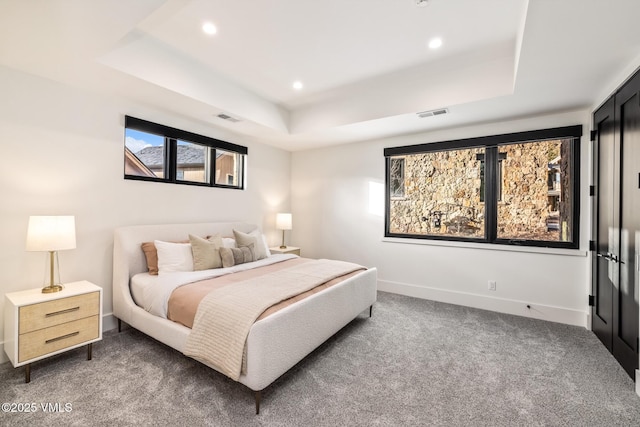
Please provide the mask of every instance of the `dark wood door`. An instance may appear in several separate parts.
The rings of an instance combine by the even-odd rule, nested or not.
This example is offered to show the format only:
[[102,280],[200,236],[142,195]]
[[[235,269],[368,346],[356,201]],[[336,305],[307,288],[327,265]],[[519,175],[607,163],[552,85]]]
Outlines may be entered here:
[[596,136],[594,144],[594,175],[595,181],[594,216],[594,234],[596,246],[593,256],[593,286],[594,303],[592,326],[594,332],[633,379],[638,365],[638,340],[639,324],[638,291],[640,240],[640,73],[628,82],[608,101],[593,114]]
[[617,295],[614,294],[613,315],[613,354],[633,379],[638,365],[638,355],[637,351],[639,323],[638,296],[638,255],[640,247],[640,73],[627,83],[615,96],[615,108],[616,126],[615,139],[620,147],[620,164],[619,183],[620,189],[619,236],[620,246],[616,263],[619,269],[619,286]]
[[616,212],[617,199],[614,187],[616,149],[614,135],[614,100],[612,96],[594,115],[594,122],[596,133],[593,149],[594,157],[595,196],[594,201],[594,235],[597,249],[593,252],[592,267],[594,305],[592,319],[592,330],[609,351],[612,352],[613,328],[613,302],[617,281],[613,279],[616,274],[616,267],[611,257],[615,246],[614,235]]

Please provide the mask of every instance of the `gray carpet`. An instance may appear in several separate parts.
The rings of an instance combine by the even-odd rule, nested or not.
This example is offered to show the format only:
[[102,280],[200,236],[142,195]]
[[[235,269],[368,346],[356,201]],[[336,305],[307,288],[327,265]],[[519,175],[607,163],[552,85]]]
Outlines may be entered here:
[[[103,341],[94,345],[94,360],[87,361],[84,347],[34,364],[31,384],[24,384],[23,369],[14,369],[8,362],[0,366],[0,402],[37,403],[37,413],[0,413],[1,426],[75,425],[242,426],[368,426],[372,425],[511,426],[533,425],[620,426],[640,425],[640,398],[635,394],[633,382],[591,332],[580,328],[379,292],[371,320],[364,313],[264,391],[261,415],[255,416],[253,396],[248,389],[132,329],[106,332]],[[45,413],[39,403],[71,404],[71,412]]]

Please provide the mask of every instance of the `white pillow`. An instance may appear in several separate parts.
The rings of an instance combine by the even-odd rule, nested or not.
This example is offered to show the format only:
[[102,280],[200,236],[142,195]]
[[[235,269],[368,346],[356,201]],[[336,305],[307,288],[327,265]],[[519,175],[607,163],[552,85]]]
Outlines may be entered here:
[[156,247],[158,256],[158,266],[159,274],[174,272],[189,271],[194,271],[193,258],[191,246],[189,243],[175,243],[156,240],[153,242]]

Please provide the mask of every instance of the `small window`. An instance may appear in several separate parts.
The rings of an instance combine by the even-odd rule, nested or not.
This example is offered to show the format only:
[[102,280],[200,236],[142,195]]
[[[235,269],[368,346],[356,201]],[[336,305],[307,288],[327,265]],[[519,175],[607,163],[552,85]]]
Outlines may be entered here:
[[163,178],[165,175],[165,137],[132,129],[126,129],[125,136],[125,175],[158,178]]
[[248,151],[246,147],[139,119],[125,116],[125,136],[124,177],[128,179],[242,189],[244,188],[245,162]]
[[203,183],[209,183],[210,157],[211,147],[179,140],[177,142],[177,179],[183,181]]
[[216,184],[235,187],[241,186],[241,179],[240,171],[242,168],[242,156],[235,152],[220,150],[216,150],[216,157],[215,178]]
[[404,174],[405,160],[404,158],[391,158],[390,184],[391,198],[403,198],[405,195],[405,178]]

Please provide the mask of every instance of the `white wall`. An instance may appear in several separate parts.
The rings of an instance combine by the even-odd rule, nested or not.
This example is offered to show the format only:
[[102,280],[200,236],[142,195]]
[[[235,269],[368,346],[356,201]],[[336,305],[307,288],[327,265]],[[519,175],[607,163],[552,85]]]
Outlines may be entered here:
[[[258,224],[265,230],[271,244],[278,243],[279,235],[275,228],[275,212],[290,210],[290,153],[263,145],[227,132],[183,119],[172,114],[115,98],[106,98],[5,68],[0,66],[0,240],[0,343],[4,342],[4,293],[42,286],[45,280],[46,253],[25,252],[25,240],[29,215],[67,214],[76,216],[77,249],[60,252],[61,279],[65,282],[87,279],[104,288],[104,315],[112,313],[111,299],[113,229],[118,226],[135,224],[242,220]],[[249,146],[247,191],[123,180],[124,114]],[[0,348],[0,361],[6,356]]]
[[[409,295],[583,326],[588,326],[588,295],[590,287],[588,249],[590,207],[588,193],[590,176],[589,110],[501,123],[496,123],[358,143],[293,153],[292,166],[292,198],[293,224],[291,244],[302,248],[303,256],[344,259],[378,268],[379,289]],[[419,244],[397,243],[383,240],[384,232],[383,200],[374,195],[375,206],[370,206],[371,190],[384,191],[384,165],[383,148],[389,147],[563,126],[583,124],[581,184],[581,247],[579,251],[538,249],[539,253],[504,250],[505,246],[473,244]],[[497,291],[487,290],[487,280],[497,280]]]

